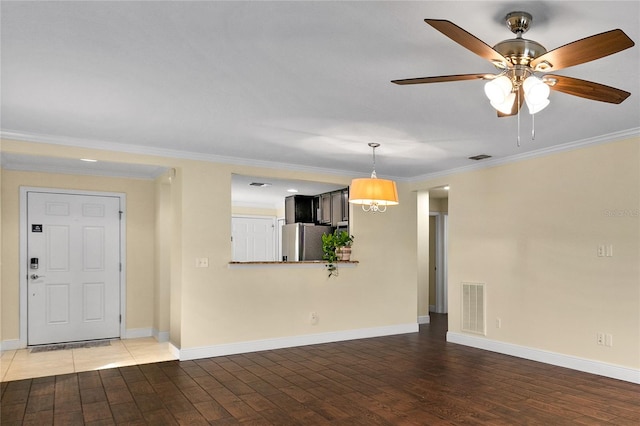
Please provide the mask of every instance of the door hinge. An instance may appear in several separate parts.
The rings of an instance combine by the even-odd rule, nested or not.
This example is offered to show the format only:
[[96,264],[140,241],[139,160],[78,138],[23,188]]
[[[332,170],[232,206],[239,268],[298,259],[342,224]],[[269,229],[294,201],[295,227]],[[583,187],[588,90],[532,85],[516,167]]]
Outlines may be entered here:
[[119,315],[119,323],[123,322],[122,321],[122,315]]
[[122,263],[119,263],[119,271],[122,272]]
[[119,211],[118,214],[119,212],[119,219],[122,220],[123,211]]

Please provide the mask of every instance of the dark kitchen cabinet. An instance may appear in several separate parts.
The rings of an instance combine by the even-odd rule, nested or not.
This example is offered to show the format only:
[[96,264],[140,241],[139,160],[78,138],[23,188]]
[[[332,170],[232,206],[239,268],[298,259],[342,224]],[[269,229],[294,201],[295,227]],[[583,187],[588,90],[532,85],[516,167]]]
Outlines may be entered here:
[[338,222],[343,221],[343,208],[342,195],[342,191],[336,191],[331,193],[331,226],[338,226]]
[[344,188],[344,189],[321,194],[318,197],[317,224],[323,224],[330,225],[335,227],[340,226],[349,221],[349,211],[348,196],[349,192],[348,188]]
[[314,206],[314,196],[294,195],[285,198],[285,224],[298,223],[315,223]]
[[349,221],[349,190],[350,189],[346,188],[341,191],[342,195],[342,221]]

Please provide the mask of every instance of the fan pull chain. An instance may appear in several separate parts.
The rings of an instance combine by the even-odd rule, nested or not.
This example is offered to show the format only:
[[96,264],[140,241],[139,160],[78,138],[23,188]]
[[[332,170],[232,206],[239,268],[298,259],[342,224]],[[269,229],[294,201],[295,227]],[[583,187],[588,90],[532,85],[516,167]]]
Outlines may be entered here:
[[532,120],[532,128],[531,139],[532,141],[535,140],[535,114],[531,114]]

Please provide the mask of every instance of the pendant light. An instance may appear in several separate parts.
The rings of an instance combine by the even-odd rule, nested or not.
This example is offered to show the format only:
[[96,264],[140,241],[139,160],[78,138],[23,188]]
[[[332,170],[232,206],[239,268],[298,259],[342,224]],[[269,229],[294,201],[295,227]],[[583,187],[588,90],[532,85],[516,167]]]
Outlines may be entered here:
[[390,180],[382,179],[377,178],[375,168],[375,149],[379,147],[380,143],[369,143],[368,145],[373,149],[373,170],[370,178],[357,178],[352,180],[349,192],[349,203],[361,205],[364,211],[381,212],[385,212],[388,205],[399,205],[396,183]]

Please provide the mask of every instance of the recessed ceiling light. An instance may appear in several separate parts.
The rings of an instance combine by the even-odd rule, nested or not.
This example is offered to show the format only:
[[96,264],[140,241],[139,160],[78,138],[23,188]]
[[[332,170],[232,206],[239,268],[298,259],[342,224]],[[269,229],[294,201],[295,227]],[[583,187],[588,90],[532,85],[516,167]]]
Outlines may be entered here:
[[292,189],[287,189],[287,192],[292,193],[298,193],[298,190],[296,189],[290,188]]
[[97,160],[93,159],[86,158],[82,158],[79,160],[86,162],[97,162]]
[[447,191],[451,188],[447,185],[448,186],[444,186],[443,189]]

